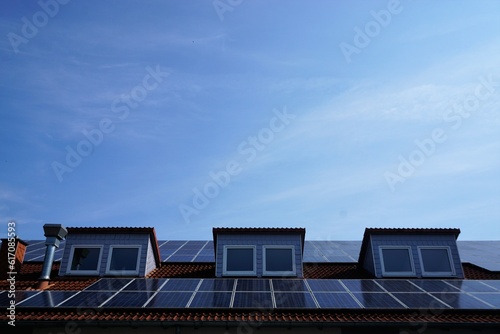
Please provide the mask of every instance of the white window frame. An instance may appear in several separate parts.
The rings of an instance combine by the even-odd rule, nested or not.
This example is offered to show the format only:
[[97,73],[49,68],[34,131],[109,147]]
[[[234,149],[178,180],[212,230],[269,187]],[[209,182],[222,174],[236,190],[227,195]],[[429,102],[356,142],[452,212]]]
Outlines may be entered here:
[[[386,245],[388,246],[379,246],[380,263],[381,263],[382,276],[387,277],[415,277],[416,275],[415,267],[413,257],[411,246],[392,246]],[[384,259],[383,252],[384,249],[404,249],[408,251],[408,253],[412,270],[413,271],[401,272],[387,272],[385,269]]]
[[[72,245],[71,247],[66,274],[79,275],[99,275],[100,271],[103,252],[103,246],[101,245]],[[99,256],[97,264],[97,269],[95,270],[73,270],[71,269],[72,263],[73,262],[74,252],[76,248],[94,248],[99,249]]]
[[[456,275],[454,262],[452,257],[451,250],[449,246],[419,246],[418,249],[419,258],[423,277],[445,277],[454,276]],[[426,272],[425,269],[424,262],[423,260],[421,250],[423,249],[444,249],[446,250],[448,254],[448,258],[451,270],[450,272]]]
[[[133,275],[139,275],[140,264],[142,247],[141,245],[110,245],[109,249],[107,265],[106,266],[106,274],[114,275],[118,276]],[[110,270],[112,256],[113,254],[113,250],[118,248],[137,248],[138,250],[136,265],[136,269],[134,270]]]
[[[295,253],[295,249],[294,245],[266,245],[264,246],[263,247],[263,251],[262,255],[263,259],[262,264],[263,262],[263,276],[296,276],[296,270]],[[266,268],[266,255],[267,249],[291,249],[292,261],[292,271],[267,271]]]
[[[257,272],[256,267],[257,267],[256,260],[256,246],[254,245],[224,245],[223,250],[223,276],[256,276]],[[229,249],[252,249],[253,253],[253,270],[251,271],[228,271],[227,268],[227,250]]]

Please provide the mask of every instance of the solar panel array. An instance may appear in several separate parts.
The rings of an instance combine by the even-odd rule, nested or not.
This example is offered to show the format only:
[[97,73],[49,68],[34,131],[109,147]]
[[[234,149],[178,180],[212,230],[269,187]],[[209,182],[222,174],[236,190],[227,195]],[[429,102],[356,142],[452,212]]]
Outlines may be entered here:
[[[129,308],[216,308],[281,309],[409,309],[500,309],[500,280],[469,281],[465,280],[332,280],[298,279],[123,279],[103,278],[81,291],[24,291],[16,292],[17,307],[50,307]],[[9,305],[11,297],[7,292],[0,292],[0,306],[4,307]]]
[[[359,255],[361,245],[361,241],[305,241],[303,262],[357,262]],[[158,241],[162,262],[215,262],[213,241],[188,241],[170,240],[168,241]],[[457,241],[462,261],[472,263],[492,271],[500,271],[500,242],[494,241]],[[25,257],[25,261],[43,261],[45,252],[45,242],[40,240],[27,241],[28,245]],[[65,243],[64,240],[55,253],[55,260],[60,262]]]

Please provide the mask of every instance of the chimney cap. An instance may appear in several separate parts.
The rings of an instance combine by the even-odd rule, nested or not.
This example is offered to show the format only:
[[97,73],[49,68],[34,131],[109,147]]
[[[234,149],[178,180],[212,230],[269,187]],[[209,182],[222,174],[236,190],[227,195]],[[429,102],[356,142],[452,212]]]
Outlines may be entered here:
[[44,232],[44,236],[47,237],[56,237],[61,240],[65,238],[68,233],[67,229],[60,224],[46,224],[43,226]]

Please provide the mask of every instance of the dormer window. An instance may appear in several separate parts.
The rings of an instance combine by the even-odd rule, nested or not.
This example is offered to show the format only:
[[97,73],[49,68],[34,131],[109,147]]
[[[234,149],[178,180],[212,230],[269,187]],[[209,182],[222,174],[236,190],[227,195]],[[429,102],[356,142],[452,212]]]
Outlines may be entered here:
[[66,272],[73,274],[86,275],[94,275],[98,274],[101,260],[102,251],[102,247],[91,245],[93,246],[85,246],[75,245],[71,247],[69,267]]
[[139,271],[140,257],[141,246],[110,246],[109,260],[107,263],[107,267],[106,274],[123,275],[137,275]]
[[263,275],[268,276],[296,276],[295,257],[295,249],[293,245],[291,246],[263,246]]
[[413,258],[411,255],[411,247],[385,246],[381,246],[380,249],[381,259],[381,263],[383,276],[396,276],[400,277],[411,276],[415,276],[415,271],[413,262]]
[[419,253],[420,261],[422,265],[422,276],[436,276],[440,277],[447,276],[455,276],[455,271],[452,265],[453,261],[451,256],[450,247],[418,247]]
[[305,228],[214,228],[213,232],[216,263],[216,277],[230,276],[235,277],[241,276],[268,277],[303,277],[302,261],[305,233]]
[[223,269],[223,276],[252,276],[256,275],[256,250],[255,246],[243,246],[228,245],[224,246]]

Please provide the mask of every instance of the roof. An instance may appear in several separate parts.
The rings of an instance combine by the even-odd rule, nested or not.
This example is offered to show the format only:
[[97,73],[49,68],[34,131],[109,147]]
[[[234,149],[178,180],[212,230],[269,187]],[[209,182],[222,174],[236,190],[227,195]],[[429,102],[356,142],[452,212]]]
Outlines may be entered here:
[[81,234],[108,234],[112,235],[117,234],[149,234],[152,247],[156,262],[159,263],[161,262],[161,257],[155,230],[154,227],[67,227],[68,235]]
[[265,235],[274,234],[282,235],[285,234],[299,234],[301,237],[302,253],[304,249],[305,233],[306,232],[305,228],[277,228],[255,227],[256,228],[246,227],[239,228],[233,227],[213,227],[213,232],[214,248],[216,251],[217,243],[217,235],[224,234],[243,234],[247,235],[252,234],[267,234]]
[[363,262],[367,249],[369,241],[371,235],[453,235],[457,239],[461,231],[457,228],[366,228],[364,233],[361,247],[358,259],[359,264]]

